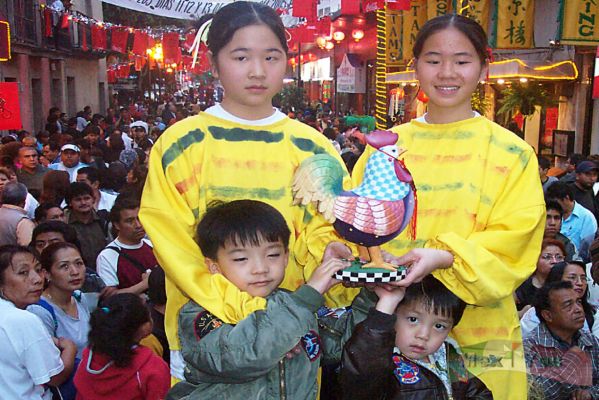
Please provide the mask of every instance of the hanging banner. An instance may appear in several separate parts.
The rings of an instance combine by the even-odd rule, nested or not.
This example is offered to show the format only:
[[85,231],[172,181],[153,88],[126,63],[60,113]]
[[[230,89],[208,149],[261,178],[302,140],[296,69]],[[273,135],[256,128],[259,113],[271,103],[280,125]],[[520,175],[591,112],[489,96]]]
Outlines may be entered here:
[[11,59],[10,34],[10,27],[8,21],[0,21],[0,61],[7,61]]
[[0,130],[22,129],[19,100],[18,87],[18,83],[14,82],[0,82]]
[[599,48],[598,46],[597,50],[595,62],[594,74],[593,91],[593,99],[599,99]]
[[[219,9],[228,4],[235,2],[233,0],[191,1],[189,0],[102,0],[103,2],[130,9],[151,14],[172,18],[188,20],[195,20],[206,14],[216,13]],[[286,27],[297,25],[300,21],[292,15],[292,0],[253,0],[277,10],[286,10],[286,14],[280,15]]]
[[459,14],[466,16],[474,20],[481,25],[487,34],[489,31],[490,9],[492,5],[492,0],[460,0],[457,2],[456,9]]
[[410,60],[413,56],[412,49],[419,31],[422,26],[427,20],[427,14],[426,10],[427,4],[427,0],[411,0],[411,8],[407,11],[402,11],[402,34],[403,60]]
[[530,48],[534,47],[534,0],[511,0],[497,2],[497,23],[496,48]]
[[401,13],[398,11],[387,11],[386,16],[386,66],[399,66],[401,62],[404,58],[403,53],[404,48],[401,43],[402,37],[402,23]]
[[427,0],[427,15],[428,19],[430,19],[450,13],[452,8],[451,5],[453,0]]
[[586,45],[599,45],[599,2],[596,0],[561,0],[561,16],[560,20],[561,24],[560,42],[563,44]]

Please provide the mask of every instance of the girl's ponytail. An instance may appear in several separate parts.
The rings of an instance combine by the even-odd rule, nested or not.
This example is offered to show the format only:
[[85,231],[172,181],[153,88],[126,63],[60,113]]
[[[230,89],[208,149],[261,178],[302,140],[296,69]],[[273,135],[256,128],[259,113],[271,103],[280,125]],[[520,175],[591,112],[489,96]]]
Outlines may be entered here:
[[145,323],[151,321],[149,312],[141,298],[137,295],[129,293],[122,293],[110,297],[97,309],[91,315],[90,321],[91,329],[89,335],[89,346],[94,352],[103,354],[111,358],[117,367],[124,367],[129,364],[133,355],[136,336],[139,328]]

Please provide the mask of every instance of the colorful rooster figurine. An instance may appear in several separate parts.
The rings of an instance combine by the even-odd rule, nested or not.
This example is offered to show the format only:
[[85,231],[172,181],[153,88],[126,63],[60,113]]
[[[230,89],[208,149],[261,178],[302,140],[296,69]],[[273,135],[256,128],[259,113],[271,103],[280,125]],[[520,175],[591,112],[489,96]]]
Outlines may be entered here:
[[361,268],[380,268],[396,272],[397,267],[384,261],[379,246],[395,238],[410,224],[410,237],[415,238],[417,200],[415,187],[412,177],[402,160],[397,158],[406,151],[396,146],[398,135],[390,131],[375,131],[365,136],[367,143],[377,150],[368,159],[362,183],[352,190],[344,191],[342,185],[344,171],[336,159],[326,154],[315,155],[304,160],[295,174],[292,188],[295,202],[305,205],[312,202],[316,203],[319,211],[331,222],[338,233],[348,241],[359,245],[360,256],[371,260]]

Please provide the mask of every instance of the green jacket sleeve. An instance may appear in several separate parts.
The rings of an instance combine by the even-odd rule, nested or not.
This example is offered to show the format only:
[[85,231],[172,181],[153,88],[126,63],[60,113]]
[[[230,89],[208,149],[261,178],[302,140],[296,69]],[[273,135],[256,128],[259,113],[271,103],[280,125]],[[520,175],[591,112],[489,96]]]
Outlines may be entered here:
[[[189,369],[197,370],[197,379],[204,382],[217,383],[239,383],[258,378],[274,368],[287,352],[297,345],[301,338],[311,330],[316,330],[316,319],[314,314],[324,301],[323,297],[311,287],[304,285],[295,292],[290,294],[280,291],[268,298],[266,310],[255,311],[236,325],[209,322],[197,323],[207,312],[192,302],[185,306],[179,317],[182,352]],[[194,378],[192,374],[190,379],[193,383]]]

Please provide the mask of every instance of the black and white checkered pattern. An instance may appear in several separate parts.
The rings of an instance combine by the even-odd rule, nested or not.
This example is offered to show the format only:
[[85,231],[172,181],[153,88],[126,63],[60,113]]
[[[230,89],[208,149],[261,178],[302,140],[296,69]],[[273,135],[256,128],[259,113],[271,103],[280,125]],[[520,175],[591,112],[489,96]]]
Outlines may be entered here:
[[402,280],[407,276],[407,268],[401,268],[396,271],[374,272],[366,272],[368,271],[361,272],[341,270],[334,274],[335,279],[352,282],[367,283],[377,283],[392,282]]

